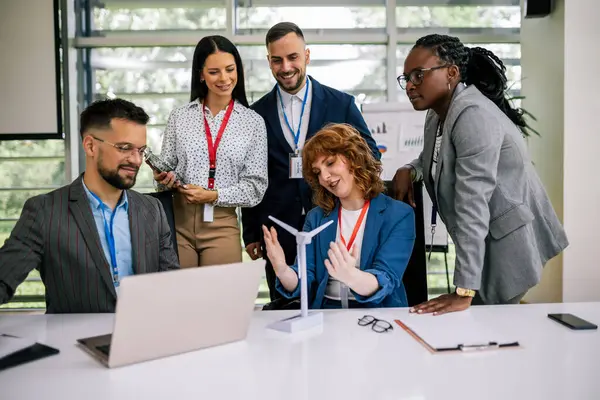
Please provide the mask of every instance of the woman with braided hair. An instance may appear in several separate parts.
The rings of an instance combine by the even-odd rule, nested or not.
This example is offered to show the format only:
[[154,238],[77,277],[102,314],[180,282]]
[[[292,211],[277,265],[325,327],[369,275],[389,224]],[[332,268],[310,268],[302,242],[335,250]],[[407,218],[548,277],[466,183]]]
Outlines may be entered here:
[[427,110],[424,137],[424,148],[418,159],[399,169],[394,178],[395,197],[414,206],[412,183],[422,179],[437,211],[455,244],[456,256],[454,279],[456,291],[413,307],[411,312],[439,314],[467,309],[471,304],[517,304],[530,288],[540,281],[543,265],[567,247],[568,243],[564,230],[528,155],[522,131],[528,128],[522,111],[513,107],[505,95],[507,81],[503,62],[491,52],[479,47],[467,48],[456,37],[434,34],[419,39],[404,62],[404,74],[397,78],[400,85],[406,92],[415,110]]

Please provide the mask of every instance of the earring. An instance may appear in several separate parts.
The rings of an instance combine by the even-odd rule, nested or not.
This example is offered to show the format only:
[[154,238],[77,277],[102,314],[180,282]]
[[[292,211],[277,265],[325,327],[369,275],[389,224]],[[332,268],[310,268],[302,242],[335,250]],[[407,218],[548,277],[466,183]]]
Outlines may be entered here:
[[451,85],[449,81],[448,84],[448,91],[451,91]]

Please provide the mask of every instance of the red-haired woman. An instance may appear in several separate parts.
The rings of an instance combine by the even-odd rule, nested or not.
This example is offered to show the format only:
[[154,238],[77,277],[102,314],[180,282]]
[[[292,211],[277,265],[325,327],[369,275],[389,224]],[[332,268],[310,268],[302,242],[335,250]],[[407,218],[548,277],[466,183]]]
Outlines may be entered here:
[[[367,144],[353,127],[345,124],[333,124],[325,127],[307,142],[302,152],[303,174],[313,190],[316,207],[307,214],[304,230],[310,231],[333,219],[333,224],[317,235],[307,247],[307,280],[310,308],[346,308],[407,307],[407,298],[402,278],[413,249],[415,237],[415,220],[412,208],[383,194],[384,184],[380,177],[381,163],[374,158]],[[268,257],[273,265],[277,276],[277,290],[288,298],[299,297],[298,265],[288,266],[274,228],[263,227]]]

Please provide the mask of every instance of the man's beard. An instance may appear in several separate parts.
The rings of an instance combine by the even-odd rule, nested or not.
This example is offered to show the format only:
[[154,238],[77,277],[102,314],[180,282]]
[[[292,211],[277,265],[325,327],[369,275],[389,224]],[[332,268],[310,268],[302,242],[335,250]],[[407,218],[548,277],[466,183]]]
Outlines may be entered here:
[[305,79],[306,75],[299,70],[294,71],[294,73],[297,74],[297,80],[295,84],[291,87],[288,87],[284,86],[282,77],[278,76],[281,80],[280,82],[278,79],[278,83],[288,92],[294,92],[298,90],[302,85]]
[[135,167],[131,165],[124,164],[119,166],[114,170],[108,170],[104,168],[100,165],[98,165],[98,171],[101,177],[108,183],[112,186],[116,188],[121,190],[125,190],[129,189],[135,185],[136,181],[137,173],[130,179],[121,177],[118,172],[121,167]]

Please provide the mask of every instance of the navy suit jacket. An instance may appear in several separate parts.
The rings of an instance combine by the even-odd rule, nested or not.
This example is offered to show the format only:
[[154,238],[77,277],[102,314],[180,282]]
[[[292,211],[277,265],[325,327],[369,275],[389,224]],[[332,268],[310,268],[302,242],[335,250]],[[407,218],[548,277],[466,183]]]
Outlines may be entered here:
[[[381,194],[372,199],[367,216],[360,257],[360,269],[375,276],[379,284],[379,288],[373,295],[366,297],[352,293],[361,306],[367,308],[392,307],[408,307],[406,291],[402,279],[413,250],[415,238],[415,218],[413,209],[405,203],[393,199],[385,195]],[[317,309],[321,308],[329,278],[329,274],[324,264],[330,244],[336,240],[338,205],[327,216],[320,207],[313,208],[307,216],[304,231],[310,231],[332,220],[334,222],[313,238],[310,244],[306,246],[308,299],[309,308]],[[300,285],[292,292],[287,292],[278,279],[276,284],[278,291],[288,298],[300,297]],[[298,267],[296,262],[292,267],[297,273]],[[282,235],[291,235],[283,231]]]
[[[254,207],[242,209],[243,238],[246,245],[256,242],[262,242],[261,224],[272,226],[267,216],[271,215],[299,229],[303,226],[304,217],[302,213],[303,207],[306,213],[314,207],[312,201],[312,192],[304,179],[289,179],[289,155],[293,150],[286,139],[282,130],[278,112],[279,105],[276,86],[272,91],[253,104],[251,108],[264,118],[267,127],[268,141],[268,187],[261,203]],[[366,141],[378,161],[382,156],[352,96],[321,84],[310,76],[312,91],[312,100],[309,123],[306,140],[310,139],[324,126],[329,123],[347,123],[355,127]],[[283,240],[282,245],[285,250],[290,245],[295,247],[295,241]],[[294,262],[292,257],[289,263]]]

